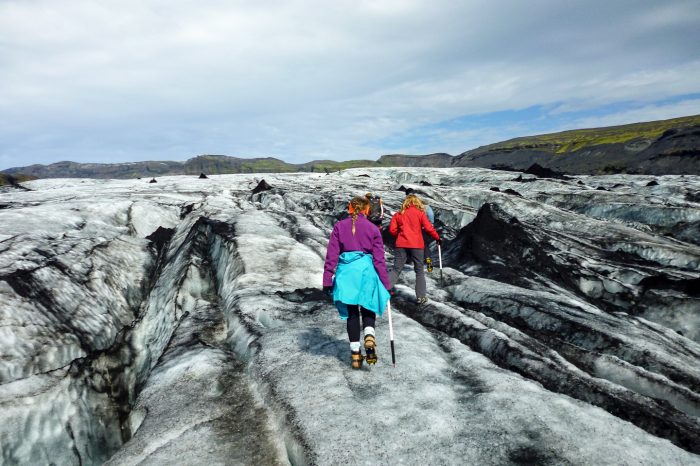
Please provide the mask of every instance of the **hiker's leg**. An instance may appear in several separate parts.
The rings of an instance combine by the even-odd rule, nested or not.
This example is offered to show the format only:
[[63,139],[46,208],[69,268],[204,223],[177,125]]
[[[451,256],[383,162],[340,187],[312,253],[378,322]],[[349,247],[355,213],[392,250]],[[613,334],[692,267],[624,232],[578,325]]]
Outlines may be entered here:
[[392,269],[390,273],[390,279],[391,285],[393,288],[396,284],[407,259],[407,253],[405,248],[396,248],[394,254],[394,264]]
[[423,253],[423,249],[411,249],[410,252],[411,257],[410,258],[413,264],[416,277],[415,289],[417,298],[422,298],[426,296],[426,283],[423,260],[424,262]]
[[364,342],[365,354],[366,354],[365,358],[368,364],[374,364],[377,362],[376,347],[376,338],[374,324],[375,326],[375,313],[371,311],[361,308],[362,319],[363,323]]
[[374,330],[376,321],[376,317],[375,313],[366,309],[361,308],[362,322],[363,326],[363,330],[366,336],[368,333],[374,335]]
[[360,316],[359,305],[347,305],[348,310],[347,329],[349,339],[352,352],[353,351],[359,351],[360,345]]

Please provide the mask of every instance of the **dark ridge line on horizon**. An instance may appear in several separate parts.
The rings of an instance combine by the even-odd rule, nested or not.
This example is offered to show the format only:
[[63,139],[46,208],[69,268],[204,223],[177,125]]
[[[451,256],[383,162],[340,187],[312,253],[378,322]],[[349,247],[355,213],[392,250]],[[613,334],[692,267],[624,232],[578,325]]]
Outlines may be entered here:
[[[665,174],[700,174],[700,114],[679,118],[596,128],[581,129],[514,138],[480,147],[455,155],[442,152],[427,154],[384,154],[375,161],[366,159],[339,161],[331,160],[317,160],[301,163],[290,163],[274,157],[243,158],[225,155],[205,154],[196,156],[184,161],[150,161],[110,163],[84,163],[61,161],[46,165],[37,164],[0,170],[0,174],[41,178],[110,178],[125,179],[160,176],[181,175],[255,173],[331,172],[350,168],[393,167],[427,167],[436,168],[469,167],[510,169],[521,172],[534,164],[566,174],[606,174],[619,173],[660,175]],[[7,184],[0,176],[0,185]]]

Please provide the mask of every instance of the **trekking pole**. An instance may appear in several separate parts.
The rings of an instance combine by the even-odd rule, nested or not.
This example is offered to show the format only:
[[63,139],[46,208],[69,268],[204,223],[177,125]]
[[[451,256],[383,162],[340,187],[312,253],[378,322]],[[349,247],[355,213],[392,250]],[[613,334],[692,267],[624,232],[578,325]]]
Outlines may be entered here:
[[396,362],[394,344],[393,327],[392,323],[391,308],[390,301],[388,301],[387,304],[387,308],[389,324],[390,344],[391,348],[392,362],[394,369],[396,366]]
[[440,268],[440,276],[441,286],[444,287],[443,271],[442,262],[441,247],[439,243],[438,244],[439,266]]

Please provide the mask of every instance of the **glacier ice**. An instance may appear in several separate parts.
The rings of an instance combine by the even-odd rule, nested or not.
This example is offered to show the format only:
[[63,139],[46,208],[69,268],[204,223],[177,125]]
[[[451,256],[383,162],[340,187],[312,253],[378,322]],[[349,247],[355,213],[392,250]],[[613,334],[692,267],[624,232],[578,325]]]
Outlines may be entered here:
[[[270,189],[252,193],[263,177],[255,174],[159,178],[156,185],[143,180],[38,180],[27,183],[31,191],[4,190],[0,195],[0,457],[3,464],[485,464],[700,464],[700,207],[688,194],[700,190],[699,177],[657,176],[658,186],[646,186],[650,177],[622,175],[517,181],[516,173],[481,169],[386,169],[350,169],[331,174],[264,174]],[[352,195],[378,191],[392,212],[403,200],[401,186],[414,188],[433,208],[444,239],[444,287],[437,270],[428,276],[430,304],[419,308],[413,301],[413,274],[403,274],[393,304],[398,367],[388,364],[388,325],[378,321],[379,364],[351,372],[344,325],[319,289],[328,234]]]

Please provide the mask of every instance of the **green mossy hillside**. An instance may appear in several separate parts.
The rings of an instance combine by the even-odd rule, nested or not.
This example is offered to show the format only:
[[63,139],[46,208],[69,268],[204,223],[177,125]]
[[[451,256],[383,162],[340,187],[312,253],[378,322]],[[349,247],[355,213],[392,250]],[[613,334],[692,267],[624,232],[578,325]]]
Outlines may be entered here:
[[6,174],[0,173],[0,186],[10,185],[14,185],[20,183],[37,179],[36,177],[29,176],[21,174],[13,175],[11,176]]
[[700,125],[700,115],[665,120],[599,128],[573,130],[556,133],[516,138],[483,147],[491,151],[510,151],[524,149],[533,149],[558,154],[562,154],[574,152],[584,149],[607,144],[628,144],[637,141],[648,141],[655,140],[671,129],[676,130],[693,126]]

